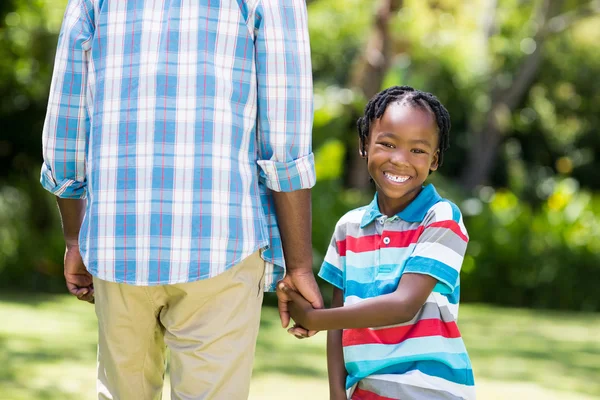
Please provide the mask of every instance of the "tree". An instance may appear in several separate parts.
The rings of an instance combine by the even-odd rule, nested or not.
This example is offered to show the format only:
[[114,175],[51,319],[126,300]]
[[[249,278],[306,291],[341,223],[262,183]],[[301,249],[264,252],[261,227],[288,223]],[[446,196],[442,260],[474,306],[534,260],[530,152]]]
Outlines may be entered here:
[[[543,47],[550,36],[564,31],[580,20],[598,12],[600,2],[594,1],[568,11],[564,11],[564,0],[544,0],[539,6],[533,21],[539,27],[533,38],[527,41],[529,48],[524,49],[528,54],[524,55],[511,74],[511,81],[509,85],[498,78],[501,71],[497,70],[490,74],[490,92],[491,106],[486,114],[480,127],[472,126],[471,140],[466,164],[460,179],[462,185],[466,190],[470,190],[482,184],[488,183],[500,145],[510,127],[508,121],[530,90],[536,79],[543,60]],[[491,0],[495,7],[490,7],[487,18],[490,22],[484,25],[483,33],[488,41],[496,29],[494,20],[496,1]]]

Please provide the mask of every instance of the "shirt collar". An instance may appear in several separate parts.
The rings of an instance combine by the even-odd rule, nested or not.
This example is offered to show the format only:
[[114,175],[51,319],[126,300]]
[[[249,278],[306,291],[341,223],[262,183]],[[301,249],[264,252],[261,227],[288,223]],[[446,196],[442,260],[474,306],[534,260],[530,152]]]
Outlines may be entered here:
[[[403,210],[396,215],[401,219],[408,222],[422,222],[430,208],[435,204],[442,200],[440,196],[433,185],[430,184],[423,187],[421,191],[413,201]],[[367,207],[361,221],[361,228],[364,228],[376,219],[383,216],[378,207],[378,195],[376,193],[372,202]]]

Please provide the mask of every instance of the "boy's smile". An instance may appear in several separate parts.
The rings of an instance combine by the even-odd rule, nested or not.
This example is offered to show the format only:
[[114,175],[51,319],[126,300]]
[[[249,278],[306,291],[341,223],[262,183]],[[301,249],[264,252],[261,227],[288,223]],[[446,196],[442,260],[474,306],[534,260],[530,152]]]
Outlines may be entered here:
[[389,105],[381,118],[374,121],[368,139],[366,154],[369,173],[377,185],[380,212],[389,216],[399,213],[418,195],[430,171],[436,170],[438,166],[438,129],[435,118],[431,112],[411,104],[394,103]]

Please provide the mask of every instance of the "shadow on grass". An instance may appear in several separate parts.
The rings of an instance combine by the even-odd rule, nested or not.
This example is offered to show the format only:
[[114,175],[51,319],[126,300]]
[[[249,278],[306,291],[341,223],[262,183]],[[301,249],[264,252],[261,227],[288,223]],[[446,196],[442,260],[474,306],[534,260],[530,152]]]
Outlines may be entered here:
[[[476,377],[493,381],[526,382],[550,389],[589,394],[600,397],[600,315],[594,314],[540,312],[472,305],[462,306],[459,325],[474,366]],[[6,294],[0,294],[0,399],[79,399],[84,397],[71,391],[64,381],[82,382],[88,378],[93,386],[93,372],[96,349],[96,326],[92,307],[67,296]],[[256,354],[254,377],[278,376],[327,381],[326,365],[325,332],[314,338],[302,340],[294,339],[281,328],[276,308],[267,306],[263,310]]]
[[469,311],[459,318],[459,325],[475,369],[476,377],[492,380],[514,381],[535,383],[543,387],[577,392],[600,396],[600,333],[600,315],[571,313],[539,312],[526,310],[494,309],[487,307],[476,306],[464,308]]
[[79,304],[76,300],[66,296],[4,294],[0,295],[0,399],[80,399],[81,395],[70,392],[70,383],[77,384],[81,376],[71,376],[72,370],[77,371],[83,366],[93,367],[95,359],[96,351],[95,336],[96,328],[93,309],[86,304]]
[[259,336],[257,341],[256,360],[253,372],[253,376],[257,377],[262,375],[275,374],[280,374],[304,378],[320,378],[327,379],[326,368],[325,347],[323,342],[317,338],[299,340],[291,337],[280,325],[279,316],[276,307],[265,306],[263,311]]

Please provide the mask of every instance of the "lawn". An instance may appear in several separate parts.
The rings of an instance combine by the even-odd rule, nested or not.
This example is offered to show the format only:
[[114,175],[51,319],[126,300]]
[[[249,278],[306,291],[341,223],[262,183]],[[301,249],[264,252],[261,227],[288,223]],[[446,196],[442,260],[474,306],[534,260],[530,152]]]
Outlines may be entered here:
[[[462,305],[459,323],[474,364],[479,399],[514,399],[583,400],[600,398],[600,314],[557,313],[510,309],[476,305]],[[95,359],[96,325],[92,307],[66,296],[0,295],[0,400],[93,399],[95,383]],[[325,334],[303,341],[292,338],[280,329],[276,311],[265,306],[263,314],[250,400],[277,399],[305,399],[318,400],[327,398],[325,354]]]

